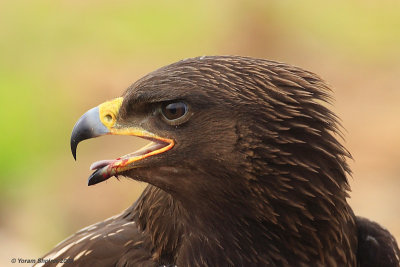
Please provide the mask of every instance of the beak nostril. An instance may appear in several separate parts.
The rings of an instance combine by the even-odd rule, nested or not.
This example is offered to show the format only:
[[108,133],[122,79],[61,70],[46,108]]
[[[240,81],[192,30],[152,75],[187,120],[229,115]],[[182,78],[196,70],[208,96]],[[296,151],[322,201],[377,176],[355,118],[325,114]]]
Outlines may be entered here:
[[109,114],[108,114],[104,116],[104,120],[108,123],[111,123],[113,120],[113,116]]
[[108,128],[113,127],[116,121],[117,116],[123,99],[121,97],[113,100],[108,101],[99,105],[98,108],[100,119],[103,124]]

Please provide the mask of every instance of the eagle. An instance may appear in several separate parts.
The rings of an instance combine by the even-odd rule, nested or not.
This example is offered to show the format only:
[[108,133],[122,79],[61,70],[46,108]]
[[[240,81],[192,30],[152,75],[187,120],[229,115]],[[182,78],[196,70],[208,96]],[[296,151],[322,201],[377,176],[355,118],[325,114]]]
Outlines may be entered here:
[[341,127],[335,114],[328,108],[332,102],[331,89],[319,76],[301,68],[269,60],[235,56],[204,56],[183,60],[161,68],[136,81],[119,97],[103,103],[85,113],[74,126],[71,137],[71,150],[76,159],[77,144],[86,139],[107,135],[126,135],[140,137],[150,141],[145,147],[116,159],[99,161],[92,164],[88,185],[94,185],[113,177],[126,177],[149,184],[132,206],[120,214],[85,228],[63,241],[41,259],[36,266],[60,266],[70,264],[74,266],[320,266],[400,266],[399,249],[395,239],[388,231],[373,221],[355,215],[347,201],[350,189],[348,182],[351,171],[346,161],[352,157],[341,143]]

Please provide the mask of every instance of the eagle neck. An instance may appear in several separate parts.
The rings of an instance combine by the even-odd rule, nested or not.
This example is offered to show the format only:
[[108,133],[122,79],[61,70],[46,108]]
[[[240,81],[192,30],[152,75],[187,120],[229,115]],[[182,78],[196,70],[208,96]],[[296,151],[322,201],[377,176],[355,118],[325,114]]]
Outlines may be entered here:
[[222,266],[226,265],[239,266],[258,266],[273,265],[282,266],[301,263],[307,264],[311,262],[325,264],[333,259],[341,259],[345,262],[351,262],[352,255],[344,250],[353,251],[350,247],[355,245],[354,240],[348,240],[348,234],[355,229],[344,228],[347,222],[330,223],[321,218],[315,221],[298,213],[288,210],[278,215],[279,221],[272,220],[272,216],[264,216],[272,211],[260,206],[260,214],[251,214],[251,207],[241,207],[232,202],[233,209],[228,208],[220,215],[211,211],[209,217],[195,216],[198,212],[190,211],[181,203],[165,192],[153,186],[148,186],[138,201],[135,210],[139,227],[149,235],[154,247],[152,257],[158,264],[176,264],[180,266]]

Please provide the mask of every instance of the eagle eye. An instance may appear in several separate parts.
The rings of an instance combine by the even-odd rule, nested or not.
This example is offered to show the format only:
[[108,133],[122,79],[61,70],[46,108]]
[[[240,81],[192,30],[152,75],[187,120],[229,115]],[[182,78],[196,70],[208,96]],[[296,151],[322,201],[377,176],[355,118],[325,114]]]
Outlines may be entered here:
[[166,102],[168,103],[163,103],[161,108],[161,112],[164,118],[170,123],[180,123],[183,118],[187,115],[188,111],[188,106],[186,103],[182,102]]

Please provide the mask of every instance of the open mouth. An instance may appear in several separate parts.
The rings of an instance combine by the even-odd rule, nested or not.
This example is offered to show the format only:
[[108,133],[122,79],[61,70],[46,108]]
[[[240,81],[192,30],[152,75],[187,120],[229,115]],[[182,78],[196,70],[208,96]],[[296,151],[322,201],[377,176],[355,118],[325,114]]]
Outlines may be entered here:
[[173,139],[163,138],[140,127],[130,126],[124,126],[117,123],[117,119],[123,98],[121,97],[103,103],[96,107],[91,109],[81,116],[75,125],[71,134],[71,152],[76,160],[76,150],[79,143],[84,140],[105,135],[123,135],[136,136],[151,141],[151,142],[142,148],[136,151],[113,160],[103,160],[95,162],[89,168],[94,171],[88,179],[88,185],[94,185],[126,171],[138,167],[137,162],[151,156],[154,156],[165,152],[171,149],[175,144]]
[[120,174],[125,171],[135,168],[135,162],[139,161],[145,158],[166,152],[174,146],[174,141],[170,139],[159,138],[143,136],[138,136],[140,137],[151,141],[151,142],[138,150],[113,160],[102,160],[94,162],[89,168],[96,171],[89,177],[88,185],[93,185],[104,181],[108,179],[113,176]]

